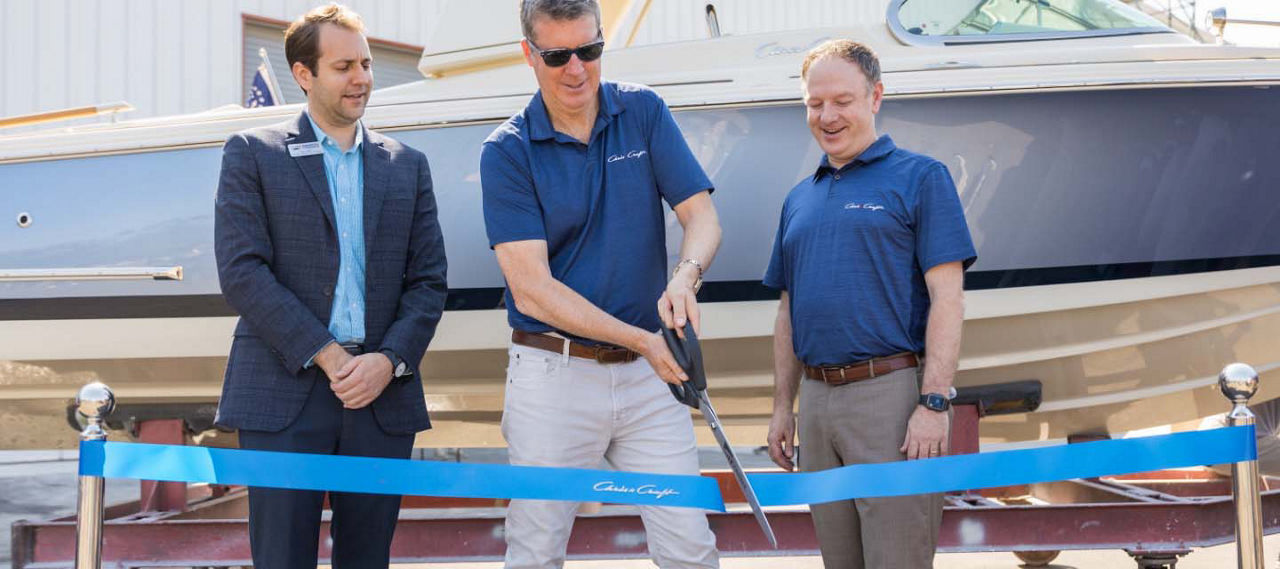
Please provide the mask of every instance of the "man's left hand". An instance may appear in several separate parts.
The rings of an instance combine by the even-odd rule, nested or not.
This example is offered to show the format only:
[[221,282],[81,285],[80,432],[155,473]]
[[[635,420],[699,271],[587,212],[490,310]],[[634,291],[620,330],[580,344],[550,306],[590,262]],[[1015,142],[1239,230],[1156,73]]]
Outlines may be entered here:
[[905,452],[907,460],[939,457],[946,454],[949,446],[950,422],[950,416],[948,412],[939,412],[930,410],[922,406],[917,406],[908,423],[906,438],[899,452]]
[[352,358],[336,375],[336,380],[329,385],[347,409],[359,409],[365,407],[378,397],[391,381],[393,369],[390,359],[383,353],[368,353]]
[[683,330],[686,322],[691,322],[696,333],[700,334],[700,313],[696,298],[694,287],[697,277],[697,268],[689,267],[680,271],[668,284],[665,291],[658,300],[658,311],[665,327],[675,329],[679,338],[684,338]]

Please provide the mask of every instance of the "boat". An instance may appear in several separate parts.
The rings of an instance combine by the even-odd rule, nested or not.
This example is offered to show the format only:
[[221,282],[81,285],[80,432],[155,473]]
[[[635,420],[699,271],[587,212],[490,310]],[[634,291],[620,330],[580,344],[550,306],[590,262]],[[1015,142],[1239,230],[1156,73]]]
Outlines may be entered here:
[[[1237,360],[1252,364],[1263,376],[1257,400],[1280,397],[1280,129],[1280,50],[1197,43],[1117,1],[883,0],[852,3],[794,2],[803,18],[756,18],[733,29],[748,2],[604,1],[605,78],[651,85],[666,99],[696,156],[714,180],[724,242],[702,290],[704,348],[713,396],[733,442],[762,446],[772,406],[771,334],[778,294],[760,285],[784,196],[798,180],[812,172],[822,154],[805,126],[798,74],[804,52],[829,38],[854,38],[872,46],[881,56],[886,97],[877,127],[901,145],[945,162],[957,186],[980,258],[966,276],[966,319],[957,386],[972,386],[1032,379],[1043,383],[1043,402],[1035,412],[988,417],[981,424],[982,441],[1029,441],[1126,431],[1192,420],[1226,410],[1214,388],[1220,367]],[[66,400],[86,381],[104,381],[117,392],[126,426],[157,417],[184,418],[200,444],[226,442],[226,433],[209,430],[208,411],[216,403],[236,316],[219,295],[213,253],[213,201],[223,140],[234,131],[288,120],[301,110],[293,105],[208,112],[0,136],[0,219],[0,276],[0,449],[70,447],[76,436],[67,424]],[[424,80],[374,92],[364,122],[428,154],[450,263],[448,308],[420,370],[435,427],[416,441],[422,447],[501,447],[499,428],[509,330],[501,301],[504,283],[483,232],[478,169],[480,142],[501,122],[524,107],[537,86],[519,57],[518,26],[481,26],[492,18],[472,2],[453,2],[446,37],[425,49],[420,65]],[[639,44],[646,27],[673,22],[695,31],[689,40]],[[673,264],[680,225],[668,214],[668,244]]]

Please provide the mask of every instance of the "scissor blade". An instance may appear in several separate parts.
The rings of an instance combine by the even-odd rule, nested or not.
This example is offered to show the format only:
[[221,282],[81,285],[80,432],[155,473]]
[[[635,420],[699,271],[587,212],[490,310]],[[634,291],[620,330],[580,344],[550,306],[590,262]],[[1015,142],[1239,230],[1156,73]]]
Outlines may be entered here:
[[718,442],[751,509],[756,520],[774,549],[778,547],[777,540],[769,522],[760,505],[757,497],[736,455],[729,443],[716,413],[705,390],[698,392],[701,400],[701,411]]

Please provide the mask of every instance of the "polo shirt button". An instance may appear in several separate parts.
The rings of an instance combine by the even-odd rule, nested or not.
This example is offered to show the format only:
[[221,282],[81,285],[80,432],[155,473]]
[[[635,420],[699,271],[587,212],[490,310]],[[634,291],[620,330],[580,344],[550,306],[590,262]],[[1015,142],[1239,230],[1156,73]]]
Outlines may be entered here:
[[333,287],[327,286],[326,286],[323,292],[324,296],[327,297],[331,297],[333,294]]
[[833,176],[835,180],[839,180],[841,179],[841,175],[837,174]]

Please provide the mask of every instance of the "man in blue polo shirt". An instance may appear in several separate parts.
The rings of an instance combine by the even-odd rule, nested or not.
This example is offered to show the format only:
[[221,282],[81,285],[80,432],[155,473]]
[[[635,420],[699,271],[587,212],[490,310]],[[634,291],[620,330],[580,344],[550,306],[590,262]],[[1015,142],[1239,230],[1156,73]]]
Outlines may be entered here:
[[[486,230],[508,285],[506,298],[512,335],[502,427],[512,465],[596,468],[603,462],[619,470],[697,475],[699,468],[690,413],[669,394],[666,384],[687,380],[657,332],[661,326],[682,327],[686,321],[700,324],[694,293],[719,244],[720,228],[709,195],[713,186],[693,156],[663,101],[648,88],[600,81],[602,42],[599,7],[594,0],[524,0],[521,5],[524,55],[540,85],[526,109],[496,129],[484,145],[480,160]],[[569,502],[512,500],[506,520],[507,568],[561,567],[577,505]],[[694,509],[641,507],[651,555],[660,567],[718,567],[715,539],[702,512]],[[668,281],[663,200],[671,206],[684,229],[681,257]]]
[[[963,315],[963,271],[976,257],[956,190],[946,168],[936,160],[898,148],[887,135],[877,138],[874,120],[883,95],[878,59],[869,48],[848,40],[834,40],[812,49],[804,61],[801,72],[809,127],[825,155],[817,170],[794,188],[785,200],[773,254],[763,283],[783,292],[775,328],[775,405],[768,438],[771,458],[785,469],[793,468],[796,418],[792,408],[799,388],[799,437],[804,447],[799,466],[808,472],[852,464],[907,460],[942,456],[948,450],[950,392],[957,365]],[[826,568],[921,569],[931,567],[942,510],[942,497],[935,495],[849,500],[810,507]]]

